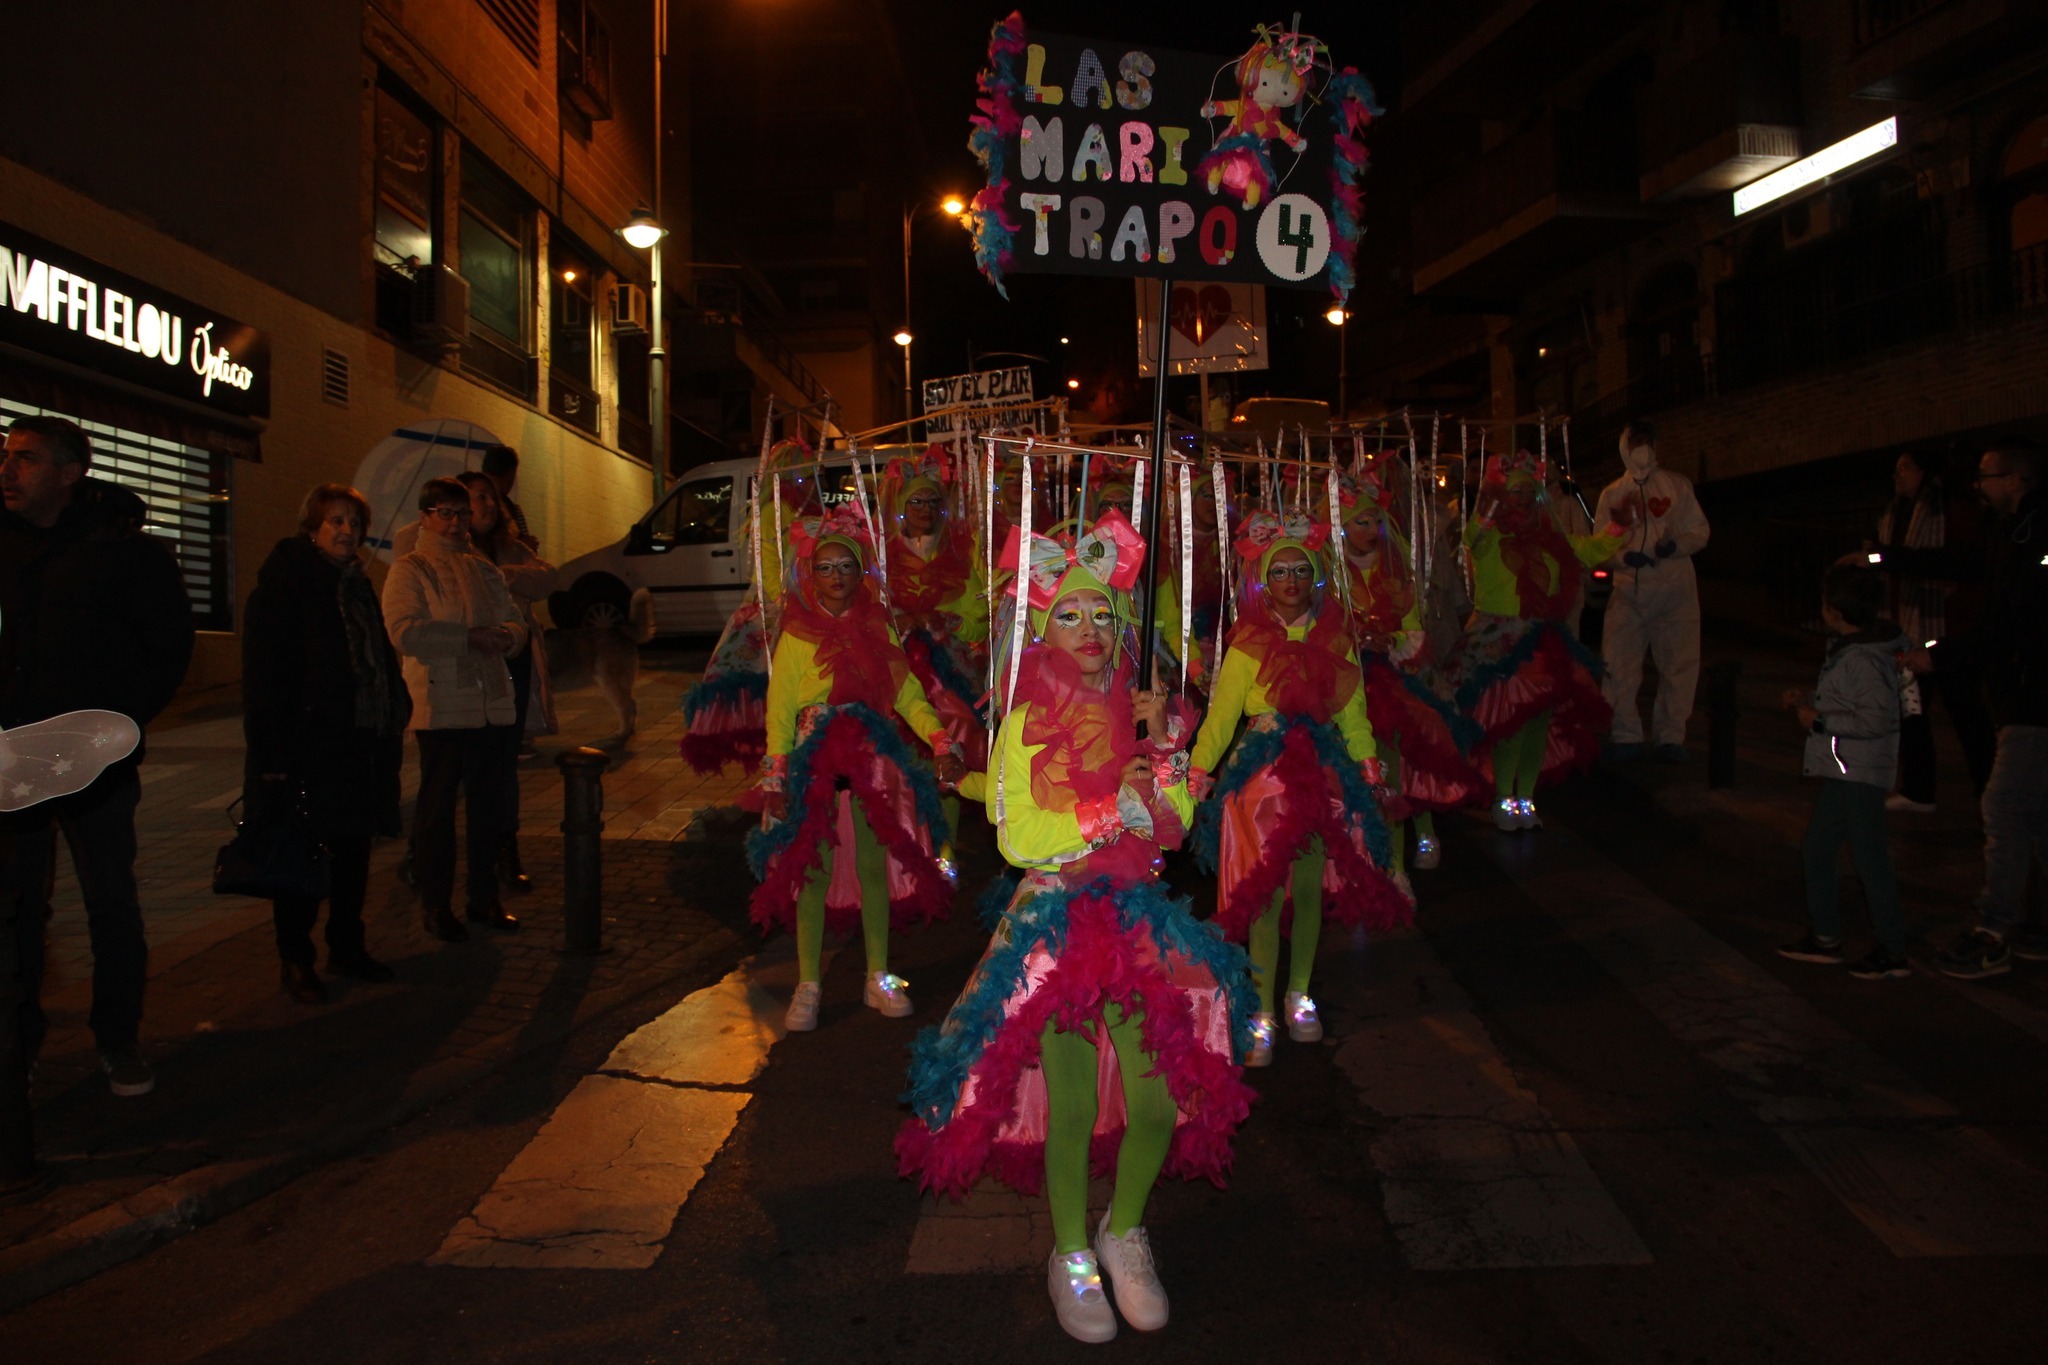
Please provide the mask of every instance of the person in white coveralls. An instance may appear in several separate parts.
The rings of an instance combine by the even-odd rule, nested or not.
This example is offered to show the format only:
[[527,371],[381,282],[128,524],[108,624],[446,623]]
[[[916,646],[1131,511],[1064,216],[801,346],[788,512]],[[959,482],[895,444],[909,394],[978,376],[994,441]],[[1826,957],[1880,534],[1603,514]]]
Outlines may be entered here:
[[1692,557],[1707,546],[1710,528],[1688,478],[1657,465],[1654,426],[1638,420],[1623,430],[1619,444],[1625,470],[1602,491],[1593,520],[1595,525],[1616,524],[1628,533],[1622,549],[1609,564],[1614,588],[1606,611],[1603,642],[1604,692],[1614,712],[1610,751],[1619,758],[1639,757],[1645,745],[1638,700],[1645,650],[1654,657],[1659,679],[1650,734],[1656,759],[1676,763],[1686,761],[1684,743],[1700,669],[1700,613]]

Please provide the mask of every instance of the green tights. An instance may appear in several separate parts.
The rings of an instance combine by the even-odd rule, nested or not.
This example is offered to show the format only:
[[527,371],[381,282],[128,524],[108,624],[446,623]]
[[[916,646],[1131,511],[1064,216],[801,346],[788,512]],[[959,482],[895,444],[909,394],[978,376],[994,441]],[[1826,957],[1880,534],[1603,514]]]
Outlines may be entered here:
[[[890,911],[886,852],[872,833],[857,798],[852,803],[856,865],[861,892],[861,914],[868,973],[887,970]],[[820,981],[827,893],[834,868],[835,849],[827,847],[799,897],[796,916],[797,953],[801,983]]]
[[[1293,910],[1288,991],[1307,994],[1322,925],[1322,884],[1326,855],[1320,837],[1313,839],[1294,865],[1292,880]],[[1259,997],[1259,1012],[1270,1014],[1274,1011],[1275,983],[1279,957],[1282,909],[1289,893],[1284,885],[1275,895],[1272,906],[1251,925],[1248,948]]]
[[[1048,1129],[1045,1147],[1046,1187],[1058,1253],[1062,1255],[1089,1249],[1088,1219],[1090,1147],[1098,1110],[1098,1045],[1083,1035],[1061,1031],[1056,1022],[1048,1023],[1041,1037],[1041,1064],[1048,1095]],[[1120,1238],[1142,1223],[1147,1200],[1167,1155],[1178,1111],[1164,1077],[1155,1073],[1156,1059],[1141,1046],[1142,1015],[1127,1017],[1114,1005],[1104,1005],[1103,1021],[1116,1054],[1123,1088],[1127,1123],[1119,1149],[1109,1220],[1109,1233]]]
[[1534,797],[1547,748],[1552,714],[1546,711],[1523,726],[1518,732],[1497,742],[1493,753],[1497,798]]

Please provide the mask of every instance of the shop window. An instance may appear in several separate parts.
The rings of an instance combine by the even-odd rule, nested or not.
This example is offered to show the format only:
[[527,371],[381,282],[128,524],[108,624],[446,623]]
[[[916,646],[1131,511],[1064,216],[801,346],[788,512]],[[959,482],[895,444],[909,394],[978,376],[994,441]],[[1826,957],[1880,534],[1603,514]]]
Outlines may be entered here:
[[595,273],[585,256],[564,239],[553,239],[550,248],[550,291],[549,412],[594,435],[599,433],[599,402],[595,387],[596,374],[594,313]]
[[375,325],[401,339],[410,332],[413,279],[419,270],[435,262],[435,135],[433,122],[395,91],[380,86],[375,93],[373,264],[375,273]]
[[463,147],[461,207],[459,218],[459,267],[470,288],[470,335],[463,348],[464,368],[530,401],[533,396],[532,332],[532,288],[535,234],[533,213],[523,194],[471,147]]
[[0,397],[0,425],[22,416],[48,413],[79,422],[94,446],[91,476],[126,487],[141,497],[147,508],[145,531],[168,544],[179,564],[192,606],[196,629],[227,632],[233,629],[233,588],[229,572],[230,500],[230,455]]

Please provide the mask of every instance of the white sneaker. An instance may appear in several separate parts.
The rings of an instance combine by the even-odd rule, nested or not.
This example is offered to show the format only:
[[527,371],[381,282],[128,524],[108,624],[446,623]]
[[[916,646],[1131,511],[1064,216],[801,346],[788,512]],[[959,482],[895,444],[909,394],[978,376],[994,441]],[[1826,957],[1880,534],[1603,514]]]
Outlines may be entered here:
[[1418,836],[1416,854],[1411,865],[1417,870],[1436,870],[1440,865],[1441,857],[1440,843],[1434,837]]
[[1288,1035],[1294,1042],[1307,1043],[1321,1040],[1324,1033],[1316,1003],[1307,993],[1287,992],[1284,999],[1284,1006],[1288,1024]]
[[789,1032],[801,1032],[814,1031],[817,1026],[820,1004],[821,987],[819,982],[808,981],[797,984],[785,1015],[785,1029]]
[[1931,802],[1919,802],[1908,797],[1901,793],[1893,793],[1885,799],[1884,806],[1887,811],[1920,814],[1932,814],[1936,812],[1936,804]]
[[1128,1324],[1138,1331],[1156,1331],[1167,1325],[1169,1313],[1168,1299],[1157,1274],[1145,1229],[1139,1225],[1120,1238],[1108,1233],[1109,1215],[1106,1211],[1098,1226],[1095,1243],[1099,1266],[1108,1276],[1117,1309]]
[[1542,823],[1532,798],[1520,798],[1516,800],[1518,828],[1526,830],[1541,828]]
[[889,1018],[907,1017],[913,1013],[913,1005],[907,994],[907,980],[885,971],[872,973],[867,977],[864,992],[864,1004]]
[[1268,1066],[1271,1062],[1273,1042],[1275,1031],[1275,1018],[1271,1013],[1262,1012],[1254,1014],[1252,1022],[1252,1040],[1242,1064],[1247,1068]]
[[1086,1250],[1065,1255],[1054,1251],[1048,1264],[1048,1288],[1060,1326],[1071,1336],[1086,1343],[1103,1343],[1114,1339],[1117,1329],[1116,1318],[1102,1285],[1096,1253]]
[[1493,808],[1493,821],[1499,831],[1511,832],[1522,828],[1518,801],[1512,797],[1503,797],[1498,799]]

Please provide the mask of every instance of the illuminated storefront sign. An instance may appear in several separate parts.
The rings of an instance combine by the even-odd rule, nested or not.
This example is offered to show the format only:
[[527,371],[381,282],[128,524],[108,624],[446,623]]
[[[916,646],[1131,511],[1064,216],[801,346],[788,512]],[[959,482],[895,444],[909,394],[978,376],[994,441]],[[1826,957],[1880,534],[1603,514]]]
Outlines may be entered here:
[[1769,175],[1733,191],[1733,213],[1738,217],[1863,161],[1898,144],[1897,121],[1895,117],[1869,127],[1814,154],[1785,166]]
[[239,418],[269,416],[269,340],[264,332],[114,270],[4,223],[0,223],[0,340],[35,354],[65,361]]

